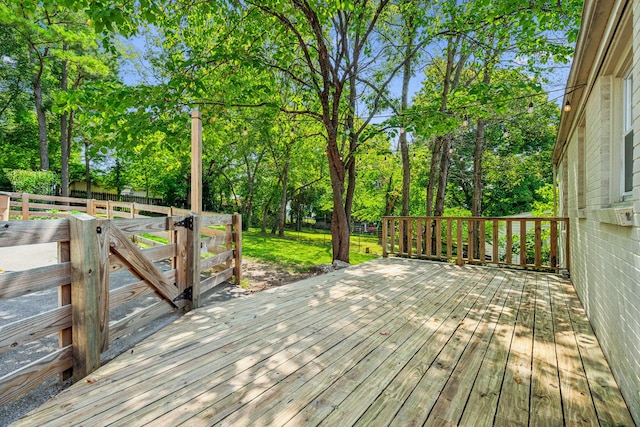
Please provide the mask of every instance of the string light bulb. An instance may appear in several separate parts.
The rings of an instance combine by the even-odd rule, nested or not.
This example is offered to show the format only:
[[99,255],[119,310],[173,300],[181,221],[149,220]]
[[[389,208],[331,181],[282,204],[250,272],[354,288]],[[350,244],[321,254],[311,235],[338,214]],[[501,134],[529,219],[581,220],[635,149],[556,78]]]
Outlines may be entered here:
[[245,126],[242,132],[242,135],[245,136],[249,135],[248,134],[248,131],[246,127]]
[[293,129],[291,129],[290,132],[290,137],[293,137],[294,135],[295,134]]
[[563,108],[565,112],[570,112],[572,108],[571,104],[569,100],[567,100]]
[[503,124],[502,128],[503,138],[507,138],[509,135],[509,134],[505,126]]
[[404,127],[400,127],[400,134],[405,134],[406,131]]
[[534,107],[533,102],[530,102],[528,106],[527,112],[530,114],[532,114],[534,111]]
[[468,117],[465,113],[462,123],[463,128],[464,127],[468,127],[469,124]]

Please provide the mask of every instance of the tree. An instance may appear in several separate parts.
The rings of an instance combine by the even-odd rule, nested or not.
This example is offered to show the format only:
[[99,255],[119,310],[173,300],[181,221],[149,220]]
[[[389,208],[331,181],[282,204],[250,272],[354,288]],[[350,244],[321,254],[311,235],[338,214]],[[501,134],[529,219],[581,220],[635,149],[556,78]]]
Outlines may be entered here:
[[[429,79],[425,82],[422,107],[419,111],[425,115],[422,128],[430,129],[435,136],[432,144],[430,178],[427,185],[427,214],[441,215],[444,208],[450,161],[451,144],[455,129],[459,129],[463,115],[477,113],[475,159],[474,168],[476,172],[473,184],[475,191],[473,210],[476,215],[481,215],[482,185],[482,157],[486,120],[495,109],[487,109],[482,106],[488,102],[494,107],[502,100],[509,100],[509,91],[494,91],[490,84],[494,73],[507,69],[516,69],[535,77],[540,76],[550,61],[567,62],[573,48],[566,42],[555,37],[555,31],[564,31],[574,35],[582,3],[574,0],[551,5],[544,1],[534,1],[522,4],[506,0],[492,2],[473,2],[461,3],[454,1],[443,1],[439,14],[442,18],[440,31],[446,40],[446,48],[440,58],[433,64],[440,68],[441,78]],[[440,125],[433,125],[436,109],[444,119]],[[434,105],[431,93],[438,92],[439,106]],[[504,85],[498,85],[497,89],[505,89]],[[423,107],[431,110],[426,115]],[[474,17],[483,17],[480,22]],[[431,205],[435,196],[435,206]]]

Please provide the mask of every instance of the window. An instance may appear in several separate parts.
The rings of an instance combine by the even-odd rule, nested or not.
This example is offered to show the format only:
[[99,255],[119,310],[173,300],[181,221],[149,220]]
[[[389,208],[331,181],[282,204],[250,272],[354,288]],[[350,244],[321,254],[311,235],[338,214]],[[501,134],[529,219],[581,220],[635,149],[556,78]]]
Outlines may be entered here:
[[621,154],[622,163],[621,166],[621,188],[623,197],[628,195],[632,192],[633,186],[633,82],[632,71],[628,71],[623,81],[623,126]]

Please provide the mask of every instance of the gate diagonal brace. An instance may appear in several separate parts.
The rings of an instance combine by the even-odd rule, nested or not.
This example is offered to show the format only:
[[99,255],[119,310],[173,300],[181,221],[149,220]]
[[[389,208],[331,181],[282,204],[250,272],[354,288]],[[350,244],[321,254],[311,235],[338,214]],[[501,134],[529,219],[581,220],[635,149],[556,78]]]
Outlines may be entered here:
[[193,230],[193,217],[189,216],[182,220],[183,221],[178,221],[174,223],[175,228],[176,227],[184,227],[190,230]]
[[192,286],[190,286],[187,288],[173,299],[173,303],[183,299],[186,300],[193,301],[192,292]]

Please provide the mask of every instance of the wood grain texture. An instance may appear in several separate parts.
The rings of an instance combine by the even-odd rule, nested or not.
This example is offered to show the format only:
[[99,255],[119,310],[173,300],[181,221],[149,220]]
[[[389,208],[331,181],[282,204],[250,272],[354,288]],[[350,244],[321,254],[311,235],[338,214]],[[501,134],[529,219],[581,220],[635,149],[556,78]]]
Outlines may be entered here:
[[[411,425],[447,426],[460,425],[634,425],[569,281],[550,274],[389,258],[376,260],[336,272],[194,310],[90,375],[91,382],[77,383],[15,425],[29,425],[223,425],[324,425],[328,426]],[[131,318],[129,324],[117,326],[124,332],[145,323]],[[163,311],[157,306],[138,318],[148,318]]]
[[[7,324],[0,327],[0,354],[10,351],[25,344],[32,342],[48,335],[53,334],[71,327],[71,305],[67,305],[42,313]],[[63,348],[70,344],[69,341]]]
[[235,267],[231,267],[226,269],[207,278],[201,281],[200,286],[200,293],[202,294],[208,291],[219,284],[230,279],[234,274]]
[[[155,292],[154,291],[145,280],[133,283],[111,290],[109,294],[109,308],[111,310],[121,305],[138,298]],[[168,282],[175,282],[175,269],[164,273]]]
[[233,215],[229,214],[210,214],[206,213],[202,215],[202,227],[207,227],[211,226],[224,225],[232,224],[233,219]]
[[[140,250],[143,255],[152,262],[160,261],[175,257],[176,248],[176,244],[169,244],[151,248],[141,249]],[[120,261],[117,255],[110,255],[109,260],[109,264],[110,272],[115,272],[128,268],[125,262]]]
[[67,346],[52,353],[18,370],[4,376],[0,378],[0,405],[4,405],[19,397],[48,379],[53,377],[71,368],[72,364],[72,350],[71,346]]
[[205,258],[200,261],[201,270],[206,270],[215,267],[224,263],[230,260],[234,259],[234,250],[232,249],[209,258]]
[[100,294],[101,290],[100,281],[100,252],[97,229],[97,222],[95,218],[86,214],[73,215],[70,221],[70,256],[72,268],[72,279],[71,283],[72,319],[73,377],[77,380],[85,376],[100,366],[100,354],[102,343],[100,324],[101,315]]
[[0,194],[0,221],[9,221],[9,217],[11,204],[11,200],[9,195],[7,194]]
[[139,218],[137,219],[116,219],[112,220],[112,226],[116,228],[126,235],[158,232],[162,232],[168,229],[167,226],[167,218]]
[[173,312],[175,308],[164,301],[160,301],[111,324],[109,328],[110,332],[109,337],[111,342],[131,333],[136,330],[152,322],[159,317]]
[[0,299],[12,298],[64,285],[71,283],[71,263],[67,262],[47,266],[39,267],[27,270],[12,272],[8,272],[0,274]]
[[51,221],[45,221],[33,220],[31,221],[6,221],[0,222],[0,247],[6,247],[55,242],[69,241],[69,220]]
[[179,293],[175,285],[168,282],[161,271],[149,260],[144,255],[118,228],[112,226],[110,232],[110,241],[111,251],[119,256],[121,261],[127,265],[133,273],[141,279],[145,280],[154,287],[156,291],[172,304],[178,306],[173,300]]

